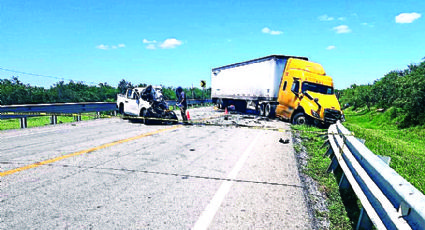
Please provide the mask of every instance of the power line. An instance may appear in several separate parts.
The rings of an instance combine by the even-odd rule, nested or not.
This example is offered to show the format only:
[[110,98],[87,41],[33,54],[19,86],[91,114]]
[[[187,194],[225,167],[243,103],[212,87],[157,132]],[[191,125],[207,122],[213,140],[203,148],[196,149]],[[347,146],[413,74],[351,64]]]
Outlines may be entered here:
[[49,78],[58,80],[62,80],[78,82],[82,82],[90,84],[97,85],[97,83],[93,82],[82,81],[71,79],[61,78],[53,76],[38,74],[26,72],[14,70],[8,69],[1,67],[0,66],[0,70],[6,71],[9,72],[17,73],[27,75],[41,77]]

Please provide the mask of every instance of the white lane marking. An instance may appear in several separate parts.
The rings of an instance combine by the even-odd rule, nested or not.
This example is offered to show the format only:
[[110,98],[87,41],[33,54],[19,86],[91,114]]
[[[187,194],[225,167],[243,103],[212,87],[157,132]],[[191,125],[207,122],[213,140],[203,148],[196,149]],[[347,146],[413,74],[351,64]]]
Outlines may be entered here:
[[230,189],[233,184],[233,180],[235,180],[239,172],[242,168],[245,162],[249,156],[258,139],[260,135],[259,131],[255,138],[248,147],[235,165],[231,172],[228,174],[227,179],[230,179],[230,181],[224,181],[219,188],[210,202],[202,213],[198,220],[192,229],[197,230],[203,230],[208,228],[217,212],[223,201],[225,197],[228,193]]

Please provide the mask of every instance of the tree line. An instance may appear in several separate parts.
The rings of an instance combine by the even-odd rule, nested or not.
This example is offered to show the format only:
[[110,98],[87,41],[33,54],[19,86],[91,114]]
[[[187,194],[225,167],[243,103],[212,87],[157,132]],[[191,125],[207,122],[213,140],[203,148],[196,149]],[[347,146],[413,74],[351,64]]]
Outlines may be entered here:
[[[124,93],[127,88],[132,87],[146,87],[148,84],[133,84],[123,79],[119,82],[117,87],[110,86],[106,83],[100,83],[94,86],[87,85],[82,82],[77,82],[71,81],[67,83],[60,81],[47,89],[43,87],[32,86],[29,84],[25,84],[19,80],[19,77],[14,76],[9,79],[0,79],[0,104],[3,105],[30,104],[53,103],[89,102],[115,102],[118,93]],[[188,99],[201,99],[210,98],[211,92],[211,88],[204,90],[197,88],[183,88],[186,94]],[[176,100],[175,87],[168,87],[162,86],[165,100]]]
[[341,96],[340,100],[342,105],[348,106],[352,106],[353,109],[364,108],[368,110],[372,108],[388,110],[392,119],[396,119],[399,127],[402,128],[421,125],[425,125],[425,60],[418,64],[410,64],[407,69],[396,71],[391,71],[380,79],[376,80],[373,84],[363,85],[359,85],[353,84],[350,88],[339,91]]

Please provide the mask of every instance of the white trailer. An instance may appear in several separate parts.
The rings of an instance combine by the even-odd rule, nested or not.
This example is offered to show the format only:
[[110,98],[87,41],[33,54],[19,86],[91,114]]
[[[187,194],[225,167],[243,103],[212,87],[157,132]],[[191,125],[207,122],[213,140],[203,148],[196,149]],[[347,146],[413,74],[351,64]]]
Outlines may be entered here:
[[224,108],[230,105],[235,105],[237,110],[243,111],[247,108],[262,111],[258,109],[261,106],[272,103],[277,103],[278,94],[283,72],[285,68],[288,58],[295,58],[307,60],[309,59],[304,57],[299,57],[279,55],[271,55],[265,57],[224,66],[212,69],[211,78],[212,101],[217,104],[219,108]]

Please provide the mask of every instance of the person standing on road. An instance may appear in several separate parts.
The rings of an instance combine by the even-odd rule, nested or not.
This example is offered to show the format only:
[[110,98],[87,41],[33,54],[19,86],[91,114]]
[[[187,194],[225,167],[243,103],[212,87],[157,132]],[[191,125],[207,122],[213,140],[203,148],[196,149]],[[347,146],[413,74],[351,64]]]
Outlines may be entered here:
[[182,87],[179,86],[176,90],[177,102],[178,102],[177,104],[180,108],[181,114],[184,122],[187,122],[188,120],[186,115],[187,105],[187,101],[186,96],[182,88]]

